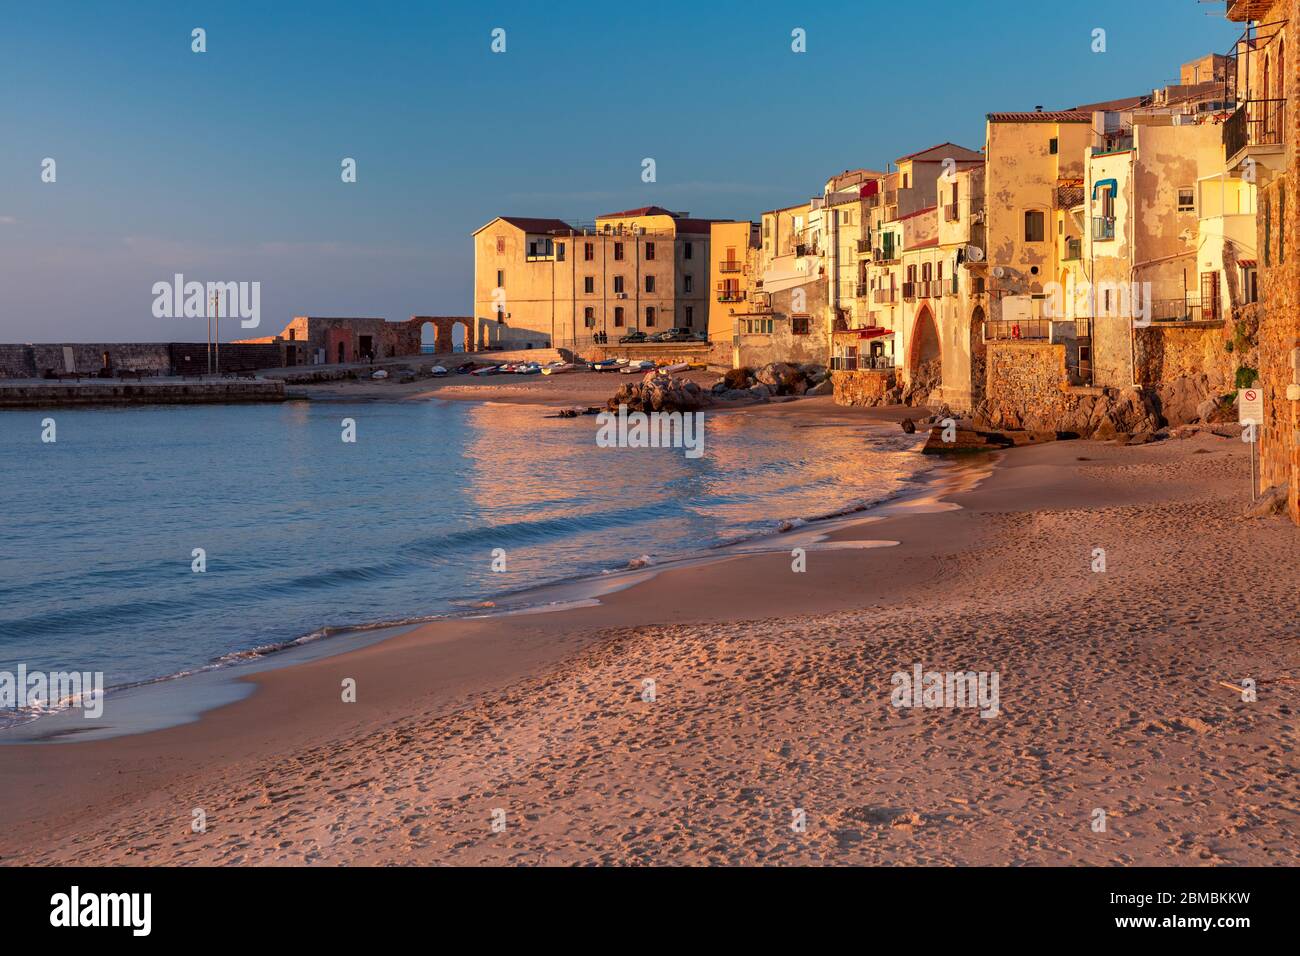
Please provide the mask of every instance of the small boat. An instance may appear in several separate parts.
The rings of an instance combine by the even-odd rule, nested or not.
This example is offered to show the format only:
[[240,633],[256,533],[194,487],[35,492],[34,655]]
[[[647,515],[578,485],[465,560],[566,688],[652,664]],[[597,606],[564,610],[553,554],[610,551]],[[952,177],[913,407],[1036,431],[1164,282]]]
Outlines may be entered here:
[[587,364],[590,370],[599,372],[615,370],[619,367],[617,359],[605,359],[593,362]]
[[576,368],[572,363],[553,363],[542,368],[542,373],[546,375],[554,375],[572,371]]
[[483,376],[497,374],[501,370],[496,366],[486,366],[472,371],[471,374],[475,376]]
[[621,370],[623,374],[635,374],[655,369],[655,363],[648,361],[641,361],[637,362],[630,362]]
[[540,365],[531,363],[518,366],[514,369],[516,374],[527,375],[540,374],[542,370]]
[[429,370],[432,377],[442,377],[448,375],[448,371],[444,366],[436,365]]
[[372,373],[371,378],[377,380],[387,379],[388,375],[388,371],[380,369]]
[[689,367],[689,363],[685,362],[678,363],[665,366],[660,369],[662,372],[669,373],[679,372],[687,370]]

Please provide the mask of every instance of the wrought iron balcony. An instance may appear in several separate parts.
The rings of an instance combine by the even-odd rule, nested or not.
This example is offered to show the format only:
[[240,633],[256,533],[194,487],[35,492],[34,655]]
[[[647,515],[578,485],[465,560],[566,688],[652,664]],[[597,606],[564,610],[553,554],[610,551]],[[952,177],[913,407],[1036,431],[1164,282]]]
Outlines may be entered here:
[[1080,260],[1081,256],[1081,239],[1077,238],[1067,238],[1065,248],[1064,261]]
[[950,222],[956,221],[959,217],[958,206],[957,202],[944,205],[944,217],[945,221]]
[[1225,159],[1230,163],[1243,151],[1250,147],[1267,146],[1281,146],[1284,141],[1286,100],[1282,99],[1256,99],[1245,101],[1223,126],[1223,140],[1225,148]]
[[738,273],[742,271],[743,265],[740,261],[734,260],[719,261],[718,270],[721,273]]
[[1115,237],[1115,217],[1093,217],[1092,222],[1093,227],[1092,232],[1092,237],[1094,241],[1102,241],[1113,240]]
[[917,282],[904,282],[902,285],[902,297],[904,301],[915,301],[917,290]]

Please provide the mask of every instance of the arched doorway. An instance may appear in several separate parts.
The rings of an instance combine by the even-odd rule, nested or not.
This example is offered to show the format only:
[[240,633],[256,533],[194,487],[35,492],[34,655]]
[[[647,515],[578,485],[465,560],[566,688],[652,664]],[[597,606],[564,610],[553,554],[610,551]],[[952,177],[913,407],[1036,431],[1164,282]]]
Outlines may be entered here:
[[432,321],[425,321],[420,324],[420,350],[421,354],[435,354],[438,350],[437,331],[437,327]]
[[987,360],[984,336],[985,314],[982,306],[976,306],[972,314],[970,326],[971,402],[973,408],[983,401],[985,393]]

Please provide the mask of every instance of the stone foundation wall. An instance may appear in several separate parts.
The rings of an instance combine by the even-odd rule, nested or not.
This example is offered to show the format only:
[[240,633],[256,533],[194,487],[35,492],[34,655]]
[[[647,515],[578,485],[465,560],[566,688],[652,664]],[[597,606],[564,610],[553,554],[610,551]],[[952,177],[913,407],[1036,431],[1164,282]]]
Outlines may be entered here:
[[[105,367],[105,353],[110,368],[116,371],[140,371],[161,375],[170,374],[171,358],[168,343],[67,343],[66,347],[72,350],[74,372],[86,375],[96,374]],[[61,374],[67,371],[64,353],[65,344],[35,344],[31,345],[0,345],[0,377],[13,378],[35,378],[43,376],[47,369]]]
[[996,428],[1056,429],[1072,410],[1065,389],[1067,379],[1065,345],[1040,342],[998,340],[987,342],[986,389],[987,420]]
[[1155,386],[1181,378],[1207,375],[1212,387],[1221,393],[1231,391],[1237,366],[1250,361],[1250,355],[1228,350],[1227,344],[1232,340],[1233,326],[1152,326],[1133,330],[1137,357],[1137,381],[1144,386]]
[[835,404],[846,406],[875,406],[880,404],[884,396],[895,384],[895,372],[891,370],[859,370],[855,371],[832,371],[831,376]]

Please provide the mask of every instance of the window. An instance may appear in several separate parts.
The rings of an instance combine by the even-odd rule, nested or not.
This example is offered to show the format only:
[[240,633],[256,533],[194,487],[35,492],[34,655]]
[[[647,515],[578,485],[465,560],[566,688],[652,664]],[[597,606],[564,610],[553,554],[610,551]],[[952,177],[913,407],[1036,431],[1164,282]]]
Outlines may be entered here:
[[1258,280],[1256,267],[1250,266],[1242,266],[1242,270],[1243,282],[1242,281],[1244,303],[1248,304],[1258,302]]
[[810,318],[806,315],[795,315],[791,317],[791,332],[795,335],[805,335],[809,334],[809,328]]
[[1178,191],[1177,210],[1180,212],[1187,212],[1194,211],[1195,207],[1194,191],[1194,187],[1180,187]]
[[1049,153],[1056,156],[1059,152],[1059,138],[1054,137],[1049,140]]
[[1043,212],[1034,210],[1025,212],[1025,242],[1039,242],[1044,241],[1045,225],[1045,217]]
[[689,242],[684,243],[683,258],[689,260],[693,258],[693,243]]
[[645,325],[652,328],[655,324],[655,308],[649,305],[645,310]]
[[693,327],[693,306],[685,306],[685,324],[688,328]]
[[910,177],[910,173],[904,173],[902,179],[902,188],[906,189],[909,188]]
[[587,294],[594,294],[594,276],[588,276],[584,278],[584,292]]
[[741,320],[741,324],[742,332],[746,334],[772,334],[773,330],[773,319],[769,318],[760,318],[756,319],[745,319]]
[[1102,216],[1108,219],[1113,219],[1115,214],[1115,189],[1111,186],[1104,186],[1101,191],[1101,208]]
[[655,259],[655,243],[651,242],[647,242],[645,245],[645,259],[648,261]]
[[683,276],[684,288],[684,293],[690,293],[693,291],[693,274],[686,274]]
[[1202,319],[1207,321],[1219,319],[1220,285],[1219,272],[1206,272],[1201,274],[1201,291]]
[[[771,224],[771,219],[765,218],[763,222],[763,235],[764,239],[770,238]],[[503,240],[499,240],[499,242],[503,242]]]
[[613,286],[615,294],[624,293],[624,280],[623,276],[615,276],[613,279]]
[[504,237],[497,237],[496,242],[496,250],[498,255],[504,254],[506,250],[506,243]]
[[594,261],[594,244],[589,242],[584,243],[584,261]]
[[496,284],[497,288],[504,288],[505,283],[504,278],[504,270],[497,270],[496,277]]
[[841,210],[841,224],[852,224],[852,215],[851,210]]
[[565,257],[566,243],[557,243],[555,247],[556,251],[556,257],[557,261],[565,261]]
[[622,261],[624,257],[623,254],[623,242],[616,242],[614,245],[614,255],[613,257],[615,261]]
[[655,278],[652,274],[645,276],[645,291],[652,294],[655,290]]
[[622,306],[614,308],[614,325],[617,327],[624,327],[624,310]]
[[588,328],[592,328],[595,326],[594,307],[586,307],[584,310],[584,325]]

